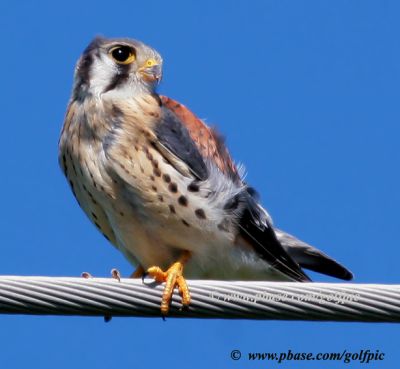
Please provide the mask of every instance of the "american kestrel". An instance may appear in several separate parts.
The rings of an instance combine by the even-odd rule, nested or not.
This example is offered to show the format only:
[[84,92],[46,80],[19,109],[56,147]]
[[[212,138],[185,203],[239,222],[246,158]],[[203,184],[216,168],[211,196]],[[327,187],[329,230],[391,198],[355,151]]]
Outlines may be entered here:
[[79,204],[100,232],[138,268],[134,276],[140,277],[145,272],[159,282],[166,282],[161,304],[161,313],[166,316],[174,288],[178,287],[184,307],[190,303],[190,294],[184,277],[193,278],[240,280],[257,280],[310,281],[302,267],[346,280],[353,278],[351,272],[317,249],[274,227],[270,216],[260,203],[256,191],[244,181],[219,135],[183,105],[167,97],[158,95],[156,89],[162,73],[162,58],[154,49],[136,40],[95,38],[84,51],[76,66],[73,89],[59,143],[59,159],[62,169]]

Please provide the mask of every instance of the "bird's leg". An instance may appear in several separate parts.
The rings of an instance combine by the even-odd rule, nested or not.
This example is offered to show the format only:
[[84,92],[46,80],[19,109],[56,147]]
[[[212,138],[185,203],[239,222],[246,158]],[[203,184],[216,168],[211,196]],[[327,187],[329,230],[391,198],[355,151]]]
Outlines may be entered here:
[[143,267],[140,264],[136,269],[130,276],[129,278],[142,278],[144,274],[145,276],[145,271]]
[[188,307],[191,299],[189,290],[186,281],[183,276],[183,268],[186,263],[190,257],[190,251],[184,251],[178,261],[172,264],[165,272],[160,268],[156,266],[151,267],[147,270],[147,274],[152,277],[155,281],[160,283],[164,282],[166,283],[163,294],[161,304],[161,312],[163,316],[167,316],[174,289],[177,285],[180,295],[182,296],[182,303],[183,307]]

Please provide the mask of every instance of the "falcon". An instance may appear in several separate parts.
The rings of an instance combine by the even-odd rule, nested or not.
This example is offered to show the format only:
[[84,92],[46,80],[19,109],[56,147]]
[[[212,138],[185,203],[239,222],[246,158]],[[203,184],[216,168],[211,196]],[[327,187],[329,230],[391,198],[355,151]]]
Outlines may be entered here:
[[218,133],[207,125],[183,105],[168,97],[159,95],[155,90],[162,76],[162,59],[158,52],[141,42],[129,39],[109,39],[97,37],[87,47],[78,61],[75,71],[73,88],[59,142],[59,162],[76,200],[94,225],[137,268],[132,277],[148,275],[165,286],[161,302],[161,314],[167,316],[173,291],[177,287],[182,297],[183,306],[190,305],[190,294],[185,278],[286,281],[309,282],[309,278],[302,268],[308,269],[346,280],[353,278],[351,272],[331,258],[315,248],[274,227],[270,216],[262,206],[255,190],[245,182]]

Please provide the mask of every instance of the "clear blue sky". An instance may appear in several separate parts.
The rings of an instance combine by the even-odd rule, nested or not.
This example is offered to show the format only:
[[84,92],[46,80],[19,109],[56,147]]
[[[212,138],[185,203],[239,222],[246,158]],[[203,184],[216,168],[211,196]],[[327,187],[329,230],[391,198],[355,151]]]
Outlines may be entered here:
[[[87,43],[97,34],[138,38],[158,49],[165,59],[164,79],[159,91],[179,100],[211,124],[216,124],[226,136],[234,158],[247,166],[249,182],[258,189],[265,204],[280,227],[321,248],[341,261],[353,271],[356,283],[399,283],[400,131],[399,89],[400,83],[399,4],[394,1],[201,1],[189,3],[168,1],[7,1],[0,3],[1,57],[1,142],[0,148],[2,208],[1,223],[0,274],[64,276],[78,276],[83,271],[106,277],[114,266],[127,276],[133,269],[107,242],[88,221],[72,196],[57,164],[57,142],[71,87],[74,64]],[[381,350],[387,357],[378,367],[393,368],[399,361],[399,325],[252,321],[211,321],[114,318],[108,325],[101,318],[0,316],[0,361],[3,368],[119,368],[150,367],[237,368],[279,367],[274,363],[231,361],[230,350],[279,352],[287,350],[313,352],[357,351],[361,349]],[[282,363],[286,367],[319,368],[321,363]],[[342,363],[324,363],[327,368],[342,367]],[[366,367],[352,362],[349,367]],[[316,280],[329,280],[312,274]]]

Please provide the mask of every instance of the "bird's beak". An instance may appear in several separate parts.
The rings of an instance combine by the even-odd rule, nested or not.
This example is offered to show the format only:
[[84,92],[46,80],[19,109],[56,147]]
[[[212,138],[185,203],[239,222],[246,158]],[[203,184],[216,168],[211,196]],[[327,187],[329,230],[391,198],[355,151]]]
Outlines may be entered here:
[[149,58],[144,64],[144,65],[139,68],[139,71],[145,80],[149,82],[155,82],[159,83],[162,77],[162,73],[161,66],[155,59]]

